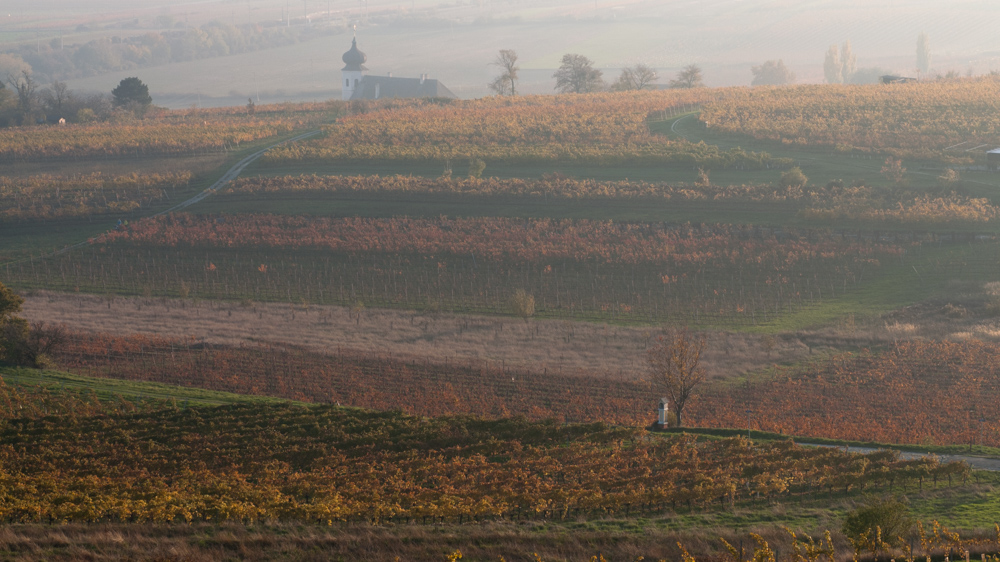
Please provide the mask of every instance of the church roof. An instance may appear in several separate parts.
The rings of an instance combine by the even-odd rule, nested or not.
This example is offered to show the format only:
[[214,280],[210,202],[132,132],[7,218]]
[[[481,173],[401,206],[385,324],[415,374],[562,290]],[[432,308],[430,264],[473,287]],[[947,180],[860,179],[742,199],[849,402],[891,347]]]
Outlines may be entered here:
[[368,70],[363,65],[367,60],[366,54],[357,48],[357,42],[356,37],[352,40],[352,48],[343,54],[342,59],[346,66],[341,70],[348,71],[357,71]]
[[415,98],[432,97],[457,98],[449,89],[436,79],[407,78],[366,75],[360,82],[351,99]]

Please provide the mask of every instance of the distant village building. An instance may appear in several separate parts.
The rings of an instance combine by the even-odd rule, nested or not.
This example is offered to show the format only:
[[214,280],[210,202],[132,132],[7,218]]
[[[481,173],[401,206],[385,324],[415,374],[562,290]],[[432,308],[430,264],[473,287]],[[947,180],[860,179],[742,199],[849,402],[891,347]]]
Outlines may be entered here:
[[891,75],[884,75],[880,77],[880,84],[895,84],[916,82],[918,80],[916,78]]
[[367,56],[357,48],[356,36],[352,41],[352,47],[341,57],[346,66],[342,69],[342,100],[374,100],[386,98],[422,98],[433,97],[456,98],[455,94],[437,80],[429,78],[427,74],[423,74],[418,78],[404,78],[389,76],[373,76],[364,74],[369,69],[363,65],[367,60]]

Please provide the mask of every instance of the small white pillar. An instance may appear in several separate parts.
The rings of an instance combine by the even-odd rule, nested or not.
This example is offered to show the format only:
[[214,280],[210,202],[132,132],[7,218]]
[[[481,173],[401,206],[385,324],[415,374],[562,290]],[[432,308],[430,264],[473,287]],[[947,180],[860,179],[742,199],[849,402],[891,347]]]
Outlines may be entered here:
[[661,398],[658,408],[658,420],[657,424],[661,427],[667,427],[668,423],[668,416],[669,408],[668,403],[669,403],[667,398]]

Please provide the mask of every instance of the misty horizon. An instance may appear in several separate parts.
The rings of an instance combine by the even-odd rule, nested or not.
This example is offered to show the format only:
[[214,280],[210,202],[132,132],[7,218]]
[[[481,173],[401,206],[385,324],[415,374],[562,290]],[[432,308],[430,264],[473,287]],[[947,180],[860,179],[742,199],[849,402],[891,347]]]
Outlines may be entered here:
[[213,54],[155,64],[108,63],[123,68],[108,70],[62,69],[47,73],[40,63],[34,72],[46,82],[58,78],[78,92],[107,92],[124,77],[138,75],[149,87],[155,103],[169,107],[233,104],[252,96],[262,103],[327,99],[339,93],[340,55],[349,48],[352,30],[355,26],[360,48],[368,54],[369,75],[430,76],[443,82],[462,99],[489,95],[486,87],[496,70],[489,64],[500,48],[518,52],[524,94],[553,94],[552,74],[564,53],[577,53],[591,58],[609,83],[623,67],[639,63],[655,68],[663,85],[688,63],[701,66],[707,87],[750,85],[752,66],[780,58],[795,75],[795,83],[823,83],[823,57],[828,47],[850,41],[859,68],[871,76],[878,73],[916,76],[916,37],[923,32],[929,37],[931,64],[928,75],[981,75],[1000,68],[1000,46],[992,39],[991,16],[1000,15],[1000,6],[983,2],[814,2],[807,6],[794,2],[735,0],[712,2],[491,2],[373,2],[348,6],[318,0],[299,3],[251,1],[237,8],[227,2],[155,2],[139,8],[115,1],[89,3],[86,11],[61,2],[16,3],[0,26],[0,51],[30,63],[47,52],[78,48],[94,41],[124,42],[150,34],[181,34],[190,29],[208,25],[277,30],[290,35],[289,44],[225,55]]

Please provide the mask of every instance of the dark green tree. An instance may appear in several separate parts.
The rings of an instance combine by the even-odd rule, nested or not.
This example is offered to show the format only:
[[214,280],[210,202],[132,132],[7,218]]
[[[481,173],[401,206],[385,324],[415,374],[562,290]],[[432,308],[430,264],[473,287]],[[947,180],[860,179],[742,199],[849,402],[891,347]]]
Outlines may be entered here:
[[23,298],[16,294],[4,285],[0,283],[0,362],[31,367],[45,367],[49,362],[48,355],[65,341],[64,328],[57,326],[50,326],[40,322],[30,324],[24,319],[17,316],[21,309]]
[[23,298],[18,295],[0,282],[0,362],[16,362],[20,343],[26,339],[29,329],[27,321],[17,316],[21,309]]
[[144,108],[148,106],[152,103],[152,99],[149,93],[148,87],[138,77],[129,77],[122,80],[116,88],[112,90],[115,105],[121,107],[139,106]]

